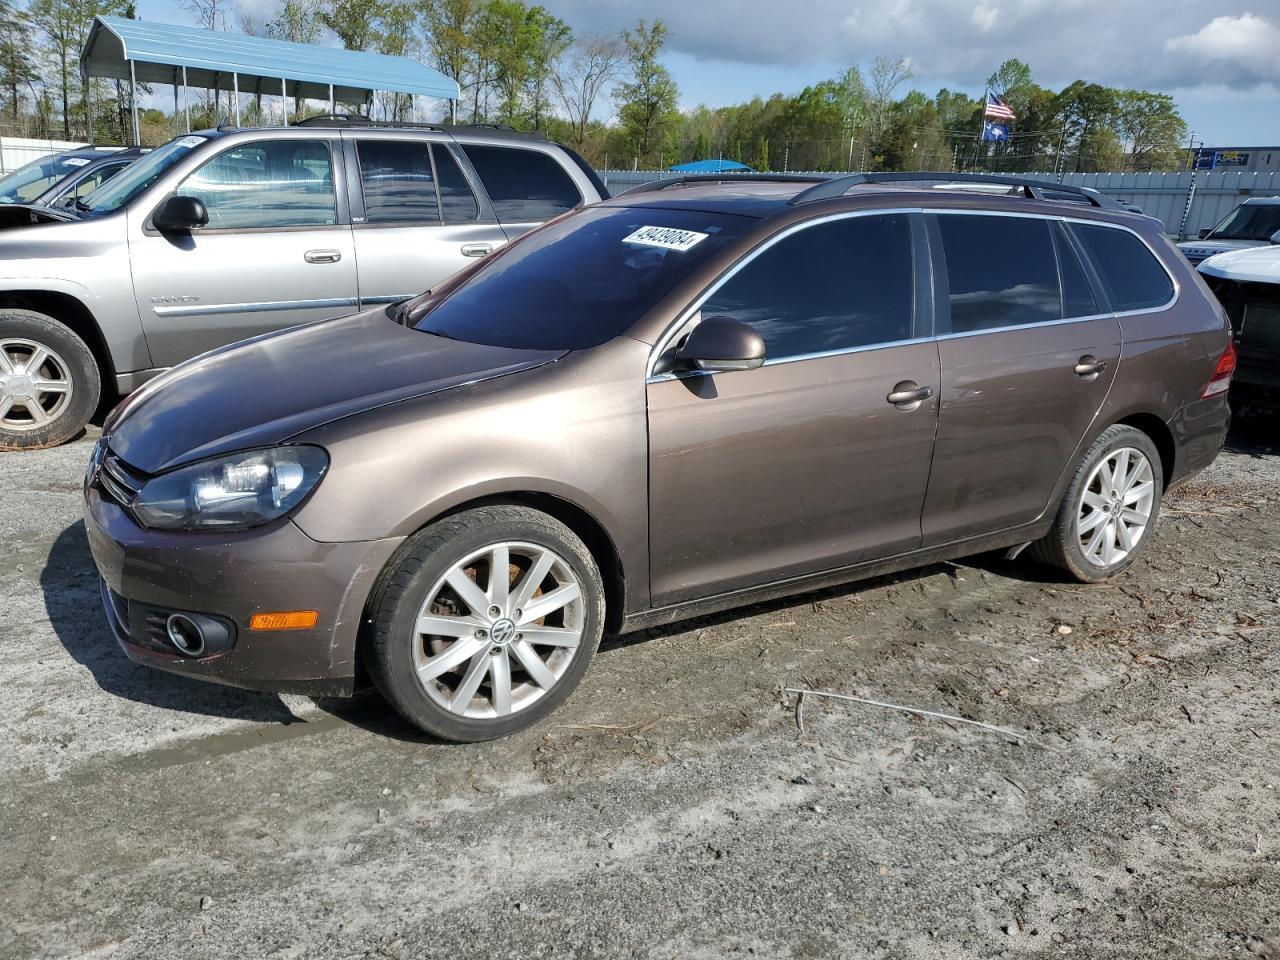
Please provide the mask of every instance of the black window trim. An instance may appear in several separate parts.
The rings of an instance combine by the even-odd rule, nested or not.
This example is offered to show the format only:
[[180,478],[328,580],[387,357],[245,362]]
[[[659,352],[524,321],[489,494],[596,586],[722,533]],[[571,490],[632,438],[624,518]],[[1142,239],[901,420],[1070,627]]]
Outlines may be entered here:
[[[923,209],[929,222],[934,271],[940,293],[935,296],[937,311],[935,328],[938,340],[965,338],[1015,330],[1029,329],[1162,312],[1174,306],[1181,297],[1181,284],[1146,239],[1130,227],[1108,221],[1035,212],[996,211],[960,208]],[[1076,223],[1125,231],[1136,237],[1168,277],[1173,289],[1171,298],[1161,305],[1115,312],[1097,274],[1092,259],[1079,249],[1079,241],[1072,230],[1063,231],[1070,237],[1094,290],[1095,299],[1102,312],[1092,315],[988,328],[964,332],[951,332],[949,296],[945,261],[936,219],[937,215],[954,215],[1008,217],[1057,221],[1062,224]]]
[[932,340],[934,298],[929,296],[932,283],[928,245],[919,208],[895,208],[838,212],[793,223],[770,235],[728,267],[699,293],[655,342],[646,369],[646,383],[711,375],[712,371],[678,370],[654,374],[654,367],[665,353],[699,321],[702,305],[741,270],[774,245],[801,230],[831,222],[859,217],[905,215],[910,223],[914,275],[912,336],[905,339],[767,359],[763,366],[769,366],[871,351]]

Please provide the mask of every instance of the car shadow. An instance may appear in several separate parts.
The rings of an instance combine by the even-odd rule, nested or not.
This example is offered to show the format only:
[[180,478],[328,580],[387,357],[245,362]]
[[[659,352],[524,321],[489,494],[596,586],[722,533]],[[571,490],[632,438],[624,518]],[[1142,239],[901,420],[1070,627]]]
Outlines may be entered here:
[[102,610],[99,584],[82,521],[77,521],[56,537],[39,578],[47,614],[59,641],[75,661],[87,668],[100,688],[111,695],[151,706],[193,714],[286,724],[300,721],[277,695],[242,690],[194,680],[134,664],[119,649]]
[[1257,458],[1280,455],[1280,413],[1245,406],[1234,413],[1230,430],[1227,437],[1225,447],[1229,451]]

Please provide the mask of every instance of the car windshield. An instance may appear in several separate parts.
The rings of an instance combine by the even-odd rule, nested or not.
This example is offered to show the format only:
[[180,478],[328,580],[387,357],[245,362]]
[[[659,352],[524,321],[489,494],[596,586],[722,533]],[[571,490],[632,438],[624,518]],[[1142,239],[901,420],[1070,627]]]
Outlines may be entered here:
[[104,214],[118,210],[151,185],[175,164],[187,156],[193,150],[207,142],[207,137],[196,135],[187,135],[171,141],[144,156],[121,173],[109,180],[77,205],[81,211],[91,214]]
[[1268,241],[1280,228],[1280,204],[1240,204],[1205,239],[1224,240]]
[[25,203],[33,201],[53,185],[80,167],[92,161],[82,158],[71,158],[50,154],[27,164],[0,180],[0,203]]
[[601,344],[622,333],[699,266],[758,222],[751,218],[698,211],[600,207],[579,212],[545,226],[495,254],[441,290],[410,303],[406,314],[416,329],[457,340],[523,349],[583,349]]

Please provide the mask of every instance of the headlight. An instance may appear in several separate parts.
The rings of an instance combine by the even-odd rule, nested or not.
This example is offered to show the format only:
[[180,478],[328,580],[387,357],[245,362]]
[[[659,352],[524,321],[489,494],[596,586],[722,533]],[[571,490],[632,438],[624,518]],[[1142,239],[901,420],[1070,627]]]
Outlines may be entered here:
[[131,506],[139,522],[148,527],[174,529],[242,528],[261,525],[284,515],[300,503],[316,486],[326,471],[329,461],[327,453],[319,447],[298,445],[243,452],[201,462],[158,476],[145,484]]

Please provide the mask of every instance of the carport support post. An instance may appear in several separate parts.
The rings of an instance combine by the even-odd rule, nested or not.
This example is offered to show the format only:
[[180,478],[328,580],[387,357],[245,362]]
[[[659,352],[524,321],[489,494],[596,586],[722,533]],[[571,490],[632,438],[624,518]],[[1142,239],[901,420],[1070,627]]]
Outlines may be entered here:
[[282,126],[288,126],[288,112],[286,79],[282,77],[281,82],[282,110]]
[[336,115],[336,103],[334,95],[334,89],[333,84],[329,84],[330,115]]
[[233,95],[234,99],[233,110],[233,118],[235,126],[240,127],[240,108],[239,97],[238,76],[238,72],[233,72]]
[[190,107],[188,83],[186,66],[184,65],[182,70],[183,101],[186,121],[186,132],[191,133],[191,126]]
[[132,118],[133,136],[133,146],[140,146],[140,135],[136,91],[136,71],[134,61],[130,60],[130,98]]

